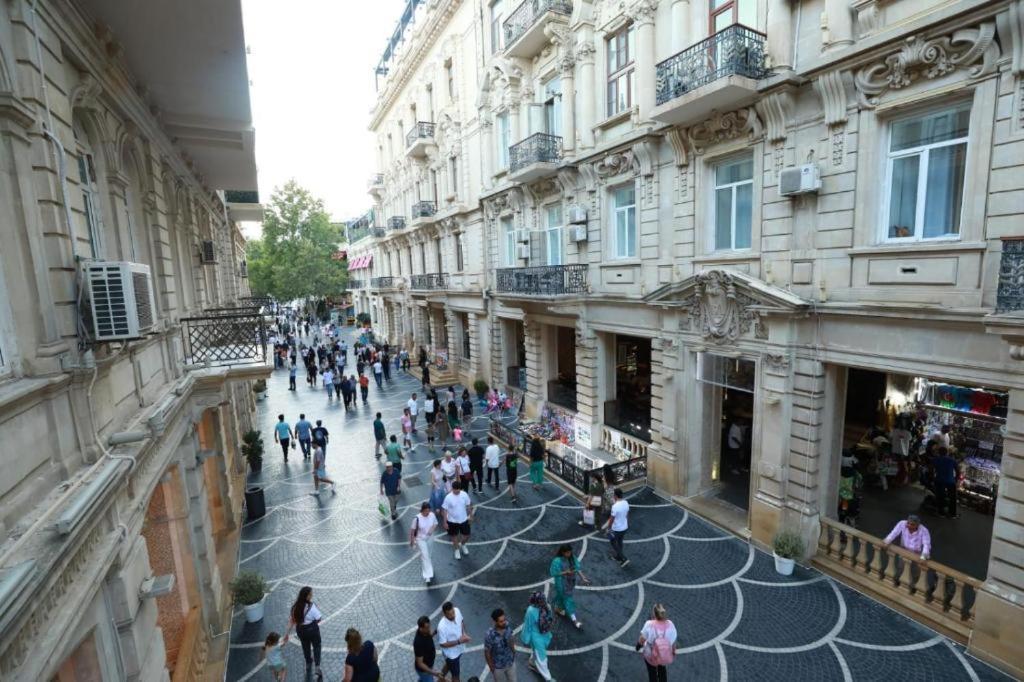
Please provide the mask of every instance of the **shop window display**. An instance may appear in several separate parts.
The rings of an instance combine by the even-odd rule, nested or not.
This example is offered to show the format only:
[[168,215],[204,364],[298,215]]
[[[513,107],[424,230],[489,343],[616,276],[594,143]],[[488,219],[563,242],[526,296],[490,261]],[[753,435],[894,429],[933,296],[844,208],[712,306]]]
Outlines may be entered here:
[[837,519],[883,538],[894,522],[910,513],[919,513],[934,537],[936,560],[980,578],[985,577],[995,503],[998,494],[1008,394],[997,390],[850,368],[848,372],[846,409],[838,476]]

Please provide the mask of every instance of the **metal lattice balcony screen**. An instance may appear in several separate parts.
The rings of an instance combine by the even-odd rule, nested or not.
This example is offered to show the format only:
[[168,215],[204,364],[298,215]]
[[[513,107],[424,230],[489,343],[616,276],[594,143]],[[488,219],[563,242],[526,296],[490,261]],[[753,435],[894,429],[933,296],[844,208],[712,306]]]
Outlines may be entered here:
[[449,277],[448,273],[430,273],[426,274],[412,275],[410,279],[410,288],[420,290],[443,290],[449,288]]
[[406,221],[405,217],[401,216],[395,216],[388,219],[387,224],[388,229],[393,230],[400,230],[406,228]]
[[238,313],[226,308],[212,311],[207,315],[182,319],[181,324],[184,355],[186,364],[199,364],[224,365],[248,363],[265,363],[267,359],[267,334],[263,316],[257,310],[250,308],[246,312]]
[[688,92],[721,78],[732,75],[740,75],[755,79],[764,78],[767,72],[765,65],[765,35],[736,23],[660,63],[656,67],[656,104],[661,105]]
[[384,276],[372,278],[371,283],[372,288],[377,289],[387,289],[395,287],[395,278],[391,276]]
[[510,147],[509,151],[510,165],[510,170],[514,172],[532,164],[545,162],[556,163],[560,160],[562,152],[562,137],[541,133],[535,133],[522,141]]
[[586,293],[588,288],[588,267],[585,263],[517,268],[503,268],[496,271],[498,292],[525,295],[549,296]]
[[350,290],[360,289],[364,288],[364,280],[360,279],[353,279],[349,278],[347,285],[347,288]]
[[259,204],[258,192],[256,191],[227,190],[225,193],[225,199],[227,203]]
[[373,227],[371,231],[373,236],[377,238],[383,238],[386,234],[385,228],[381,227]]
[[1000,313],[1014,311],[1024,310],[1024,239],[1007,239],[1002,242],[1002,252],[998,280],[996,312]]
[[436,212],[436,207],[434,202],[425,200],[415,203],[412,207],[412,214],[413,218],[417,218],[432,217]]
[[414,124],[407,135],[407,146],[412,146],[418,139],[429,139],[434,137],[435,125],[433,122],[425,122],[421,121]]
[[572,3],[567,0],[524,0],[503,23],[504,43],[506,47],[515,42],[535,24],[545,13],[550,11],[568,16],[572,14]]

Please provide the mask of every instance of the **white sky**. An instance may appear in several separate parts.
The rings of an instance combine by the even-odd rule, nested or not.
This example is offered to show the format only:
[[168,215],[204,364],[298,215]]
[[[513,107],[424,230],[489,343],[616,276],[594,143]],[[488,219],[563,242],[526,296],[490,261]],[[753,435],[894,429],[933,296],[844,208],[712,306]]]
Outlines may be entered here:
[[[260,201],[268,201],[274,188],[293,178],[324,202],[334,221],[357,217],[372,206],[366,182],[376,168],[373,139],[368,130],[370,108],[375,102],[374,70],[405,6],[404,0],[287,0],[242,0],[254,123]],[[258,225],[242,226],[252,236],[258,235]]]

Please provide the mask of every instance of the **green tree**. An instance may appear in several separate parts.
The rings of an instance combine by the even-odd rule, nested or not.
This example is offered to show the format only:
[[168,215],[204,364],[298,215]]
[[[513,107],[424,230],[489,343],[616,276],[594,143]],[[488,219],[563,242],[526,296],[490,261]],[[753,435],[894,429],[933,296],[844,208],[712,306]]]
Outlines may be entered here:
[[348,282],[347,263],[332,259],[344,238],[342,231],[331,223],[321,200],[317,199],[291,179],[282,187],[275,190],[269,203],[265,208],[262,238],[248,241],[247,248],[251,288],[255,294],[272,296],[281,301],[304,299],[308,302],[343,293]]

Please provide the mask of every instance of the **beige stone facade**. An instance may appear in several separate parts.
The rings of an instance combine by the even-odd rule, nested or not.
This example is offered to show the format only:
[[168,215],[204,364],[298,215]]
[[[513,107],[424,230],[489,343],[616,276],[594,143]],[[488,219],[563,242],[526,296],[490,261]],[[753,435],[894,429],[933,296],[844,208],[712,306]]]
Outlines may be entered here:
[[[175,2],[128,3],[3,0],[0,9],[0,436],[6,443],[0,487],[0,678],[7,680],[128,680],[199,679],[225,638],[215,636],[230,624],[229,582],[236,562],[230,534],[239,524],[244,463],[238,451],[241,433],[249,429],[255,404],[249,381],[268,373],[259,363],[226,367],[195,363],[199,344],[189,336],[190,321],[210,309],[238,307],[249,293],[239,219],[260,219],[252,198],[226,199],[225,190],[255,190],[255,169],[240,4],[218,1],[199,32]],[[110,341],[91,320],[88,268],[104,261],[145,265],[131,281],[141,303],[137,317],[153,321],[142,333]],[[173,576],[173,589],[153,592],[149,578]],[[145,285],[153,292],[152,307],[146,306]]]
[[[1024,175],[1018,163],[1024,139],[1024,4],[1016,2],[786,2],[714,3],[674,0],[473,3],[444,0],[424,3],[398,51],[386,63],[370,128],[378,136],[379,172],[370,182],[381,230],[351,247],[374,258],[358,303],[393,342],[441,351],[463,382],[480,377],[499,387],[524,382],[528,414],[536,414],[564,383],[564,357],[574,358],[577,445],[647,455],[651,485],[765,545],[780,527],[799,529],[813,555],[827,522],[834,520],[849,371],[863,369],[1001,390],[1010,394],[989,568],[967,626],[952,629],[979,655],[1020,676],[1024,671],[1019,623],[1024,621],[1021,489],[1024,376],[1019,283],[1013,289],[1013,240],[1023,237]],[[706,377],[708,366],[752,366],[751,479],[742,515],[715,504],[723,387]],[[649,437],[635,438],[610,425],[623,338],[639,339],[650,356]],[[800,166],[810,176],[809,191],[800,191]]]

